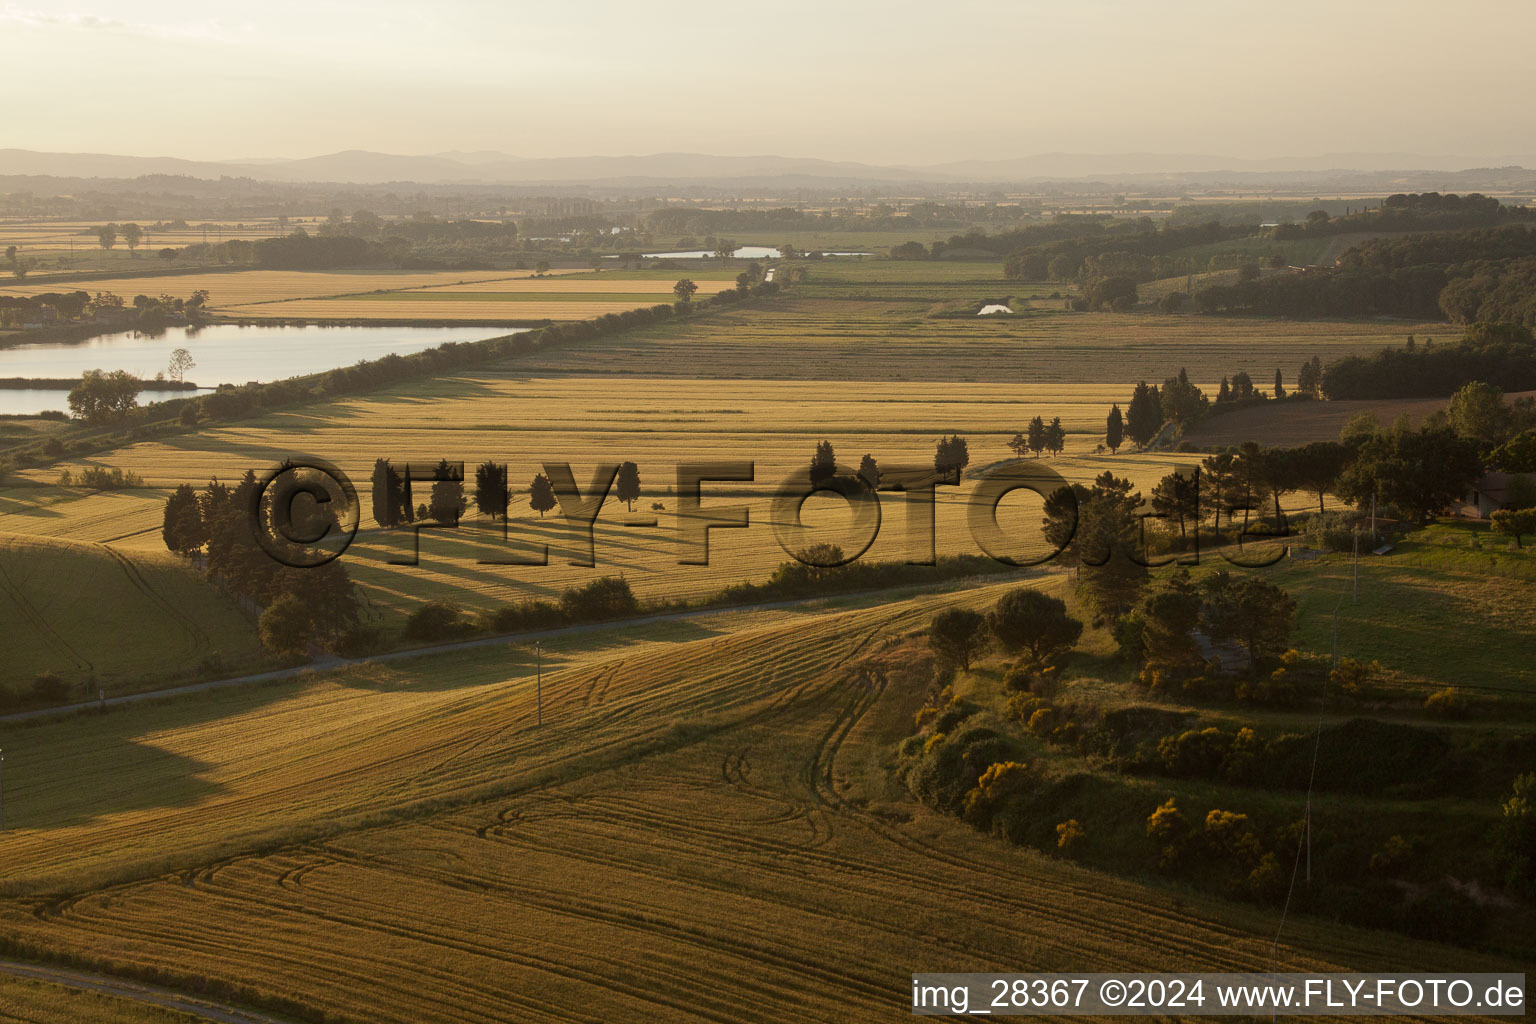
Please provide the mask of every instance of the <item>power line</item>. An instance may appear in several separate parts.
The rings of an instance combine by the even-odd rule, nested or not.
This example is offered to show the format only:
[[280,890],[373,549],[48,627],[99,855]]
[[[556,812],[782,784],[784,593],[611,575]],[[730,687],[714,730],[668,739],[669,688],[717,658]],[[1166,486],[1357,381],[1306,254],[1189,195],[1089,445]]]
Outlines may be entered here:
[[[1326,679],[1318,699],[1318,714],[1308,784],[1305,798],[1302,835],[1298,838],[1298,845],[1291,878],[1279,923],[1272,944],[1272,974],[1278,974],[1278,954],[1280,942],[1296,887],[1297,877],[1300,871],[1304,852],[1306,857],[1306,880],[1309,887],[1311,883],[1311,857],[1312,803],[1326,707]],[[1341,590],[1332,615],[1332,650],[1329,676],[1338,666],[1338,616],[1344,602],[1345,592]]]

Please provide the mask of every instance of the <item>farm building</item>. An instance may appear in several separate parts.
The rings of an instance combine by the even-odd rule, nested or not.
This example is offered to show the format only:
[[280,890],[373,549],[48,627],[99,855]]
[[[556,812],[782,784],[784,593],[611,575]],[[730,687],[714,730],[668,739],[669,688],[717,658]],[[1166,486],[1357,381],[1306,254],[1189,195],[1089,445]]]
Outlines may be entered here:
[[982,316],[1002,314],[1009,314],[1013,312],[1009,306],[1001,304],[989,304],[984,306],[979,310],[977,315]]
[[1510,500],[1510,489],[1512,484],[1518,494],[1523,489],[1526,493],[1536,495],[1536,474],[1511,474],[1494,471],[1487,473],[1474,484],[1456,514],[1466,518],[1488,519],[1493,512],[1506,508]]

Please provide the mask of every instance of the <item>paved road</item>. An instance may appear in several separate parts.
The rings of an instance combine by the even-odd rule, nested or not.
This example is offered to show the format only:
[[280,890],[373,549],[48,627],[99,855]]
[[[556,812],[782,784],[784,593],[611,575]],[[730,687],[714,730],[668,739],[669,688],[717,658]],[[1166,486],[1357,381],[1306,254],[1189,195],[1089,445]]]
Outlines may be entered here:
[[146,984],[105,975],[92,974],[74,969],[54,967],[36,964],[0,961],[0,975],[43,981],[79,990],[110,995],[181,1012],[204,1020],[230,1024],[290,1024],[286,1019],[246,1010]]
[[694,620],[723,615],[798,607],[831,600],[867,598],[901,592],[911,593],[978,586],[1020,578],[1040,577],[1040,569],[1028,569],[1013,573],[1000,573],[890,589],[862,591],[808,598],[690,610],[512,634],[504,634],[429,647],[409,649],[350,659],[328,655],[303,666],[112,697],[102,700],[1,715],[0,724],[43,718],[103,707],[109,707],[224,688],[285,679],[352,666],[379,664],[472,649],[538,641],[607,630],[645,626],[658,623]]

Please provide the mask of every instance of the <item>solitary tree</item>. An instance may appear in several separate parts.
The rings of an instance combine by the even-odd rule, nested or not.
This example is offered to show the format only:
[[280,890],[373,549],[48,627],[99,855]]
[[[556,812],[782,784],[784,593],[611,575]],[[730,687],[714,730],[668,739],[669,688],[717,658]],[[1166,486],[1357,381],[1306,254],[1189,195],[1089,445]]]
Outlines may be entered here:
[[931,621],[929,633],[930,646],[940,660],[959,667],[963,671],[970,671],[972,660],[986,645],[985,618],[982,614],[971,610],[958,608],[939,612]]
[[877,462],[871,454],[866,453],[861,459],[858,474],[860,478],[868,488],[872,490],[878,487],[881,476]]
[[1003,596],[986,616],[989,630],[1003,648],[1011,652],[1027,650],[1038,660],[1071,650],[1081,636],[1083,624],[1068,614],[1064,602],[1030,587],[1020,587]]
[[122,227],[121,232],[123,238],[129,249],[131,254],[135,253],[143,238],[143,230],[135,223],[128,223]]
[[188,349],[179,347],[173,350],[170,356],[168,371],[170,379],[178,383],[184,383],[186,372],[195,366],[195,362]]
[[99,244],[102,249],[111,249],[116,243],[118,236],[117,229],[115,224],[109,224],[99,228],[95,231]]
[[462,471],[451,467],[445,459],[440,461],[434,473],[428,512],[429,518],[441,523],[453,525],[457,524],[466,507]]
[[535,271],[536,275],[542,276],[548,273],[551,268],[550,263],[546,259],[542,259],[536,262]]
[[1277,368],[1275,372],[1274,385],[1274,395],[1276,399],[1284,398],[1286,393],[1283,384],[1283,376],[1281,368]]
[[557,504],[557,500],[551,482],[545,474],[541,473],[534,478],[530,488],[530,506],[543,517],[546,512],[555,508]]
[[475,500],[478,511],[494,520],[499,516],[506,517],[509,498],[507,468],[491,459],[477,467],[475,477]]
[[641,495],[641,484],[637,464],[632,461],[626,461],[621,464],[618,472],[616,482],[616,496],[618,500],[625,502],[629,510],[633,512],[633,504]]
[[1504,509],[1494,511],[1491,516],[1493,533],[1514,537],[1517,548],[1522,547],[1521,534],[1536,533],[1536,507],[1516,510]]
[[699,287],[689,279],[685,278],[677,281],[674,286],[673,290],[679,302],[689,303]]

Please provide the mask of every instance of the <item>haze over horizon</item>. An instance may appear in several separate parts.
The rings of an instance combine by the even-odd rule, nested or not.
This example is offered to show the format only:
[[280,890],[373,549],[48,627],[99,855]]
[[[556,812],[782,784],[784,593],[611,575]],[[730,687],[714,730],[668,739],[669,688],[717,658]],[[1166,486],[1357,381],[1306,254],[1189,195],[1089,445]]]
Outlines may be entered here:
[[1326,154],[1431,154],[1492,166],[1536,153],[1536,130],[1510,118],[1510,107],[1536,91],[1536,73],[1526,53],[1536,10],[1519,0],[1468,0],[1452,19],[1427,2],[1298,3],[1278,16],[1203,0],[1153,6],[1090,0],[1068,6],[974,0],[899,12],[863,2],[831,6],[789,0],[764,11],[728,10],[691,0],[661,9],[608,2],[516,9],[473,0],[417,8],[395,0],[315,6],[280,0],[262,6],[145,0],[130,7],[101,0],[72,0],[66,9],[0,5],[0,59],[17,81],[48,81],[48,102],[10,108],[0,147],[222,161],[309,157],[354,149],[396,154],[501,152],[527,158],[686,152],[738,157],[762,154],[912,167],[1047,154],[1219,154],[1239,161]]

